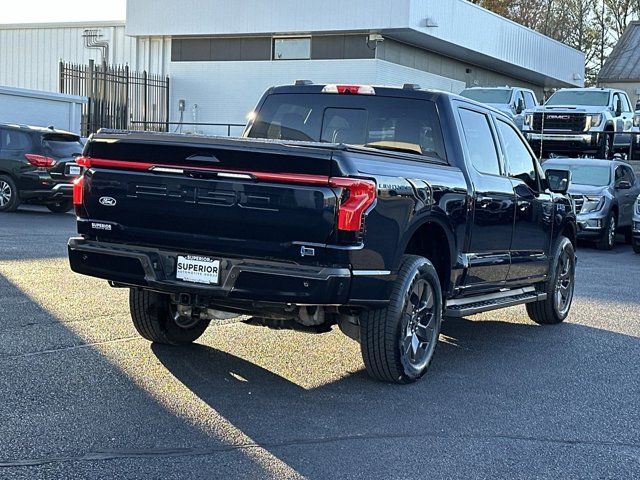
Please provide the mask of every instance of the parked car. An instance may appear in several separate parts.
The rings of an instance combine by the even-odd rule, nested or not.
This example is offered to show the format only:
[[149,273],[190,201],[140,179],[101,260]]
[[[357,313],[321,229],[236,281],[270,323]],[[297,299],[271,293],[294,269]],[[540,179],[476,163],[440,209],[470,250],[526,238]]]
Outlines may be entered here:
[[632,242],[634,252],[640,254],[640,196],[637,197],[634,207],[633,224],[633,238]]
[[571,88],[559,90],[550,97],[544,105],[525,112],[524,131],[535,152],[542,152],[542,156],[563,155],[577,156],[592,155],[598,158],[611,159],[616,152],[628,155],[631,145],[634,114],[627,93],[621,90],[605,88]]
[[532,320],[542,324],[561,323],[569,314],[574,286],[576,223],[567,190],[570,172],[548,170],[545,176],[528,144],[506,114],[450,93],[418,90],[415,86],[396,88],[355,85],[298,85],[271,88],[258,104],[253,121],[240,139],[152,133],[105,131],[91,137],[78,163],[87,169],[74,186],[78,236],[69,240],[70,266],[75,272],[109,280],[112,286],[129,288],[132,321],[142,337],[158,343],[183,344],[195,341],[213,320],[244,314],[253,315],[252,324],[326,332],[336,323],[346,334],[360,342],[365,365],[372,378],[406,384],[424,375],[436,348],[442,318],[464,316],[524,303]]
[[537,107],[539,103],[533,90],[517,87],[507,87],[471,87],[462,91],[460,95],[495,108],[503,112],[510,117],[519,128],[523,128],[525,110]]
[[640,193],[640,181],[628,163],[615,160],[589,159],[572,159],[560,158],[547,160],[543,164],[543,169],[566,169],[571,171],[572,177],[569,192],[575,204],[579,228],[578,238],[596,242],[599,249],[610,250],[615,246],[616,233],[624,233],[626,239],[630,244],[632,235],[631,231],[634,201]]
[[81,169],[75,162],[75,157],[82,153],[83,147],[78,136],[68,132],[51,128],[6,124],[0,124],[0,212],[10,212],[16,210],[21,203],[44,205],[54,213],[63,213],[72,209],[72,184],[74,179],[80,175]]

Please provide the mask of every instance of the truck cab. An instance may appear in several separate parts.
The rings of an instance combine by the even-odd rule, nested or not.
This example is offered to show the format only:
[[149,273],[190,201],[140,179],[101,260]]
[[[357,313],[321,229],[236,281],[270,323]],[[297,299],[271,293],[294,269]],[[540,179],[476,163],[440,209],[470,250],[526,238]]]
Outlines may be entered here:
[[534,150],[541,153],[543,157],[560,154],[582,156],[588,155],[603,159],[612,159],[615,153],[629,154],[632,146],[634,113],[626,91],[608,88],[568,88],[558,90],[543,105],[525,112],[524,131]]
[[509,116],[520,129],[523,127],[525,110],[532,109],[540,105],[535,93],[533,90],[519,87],[473,87],[467,88],[460,93],[461,96],[495,108]]

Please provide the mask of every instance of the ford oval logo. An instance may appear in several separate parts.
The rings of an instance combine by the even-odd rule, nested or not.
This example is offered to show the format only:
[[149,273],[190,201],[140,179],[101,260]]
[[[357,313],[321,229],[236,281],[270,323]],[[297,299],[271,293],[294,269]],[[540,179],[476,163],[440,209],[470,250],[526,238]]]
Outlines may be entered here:
[[112,207],[116,205],[117,203],[116,199],[115,199],[111,197],[102,197],[99,199],[99,203],[105,206]]

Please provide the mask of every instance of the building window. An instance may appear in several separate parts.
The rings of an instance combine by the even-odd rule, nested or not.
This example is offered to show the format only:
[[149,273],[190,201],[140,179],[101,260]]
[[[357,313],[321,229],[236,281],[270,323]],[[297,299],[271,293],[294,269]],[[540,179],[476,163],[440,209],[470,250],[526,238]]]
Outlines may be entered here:
[[275,38],[273,45],[273,60],[290,60],[311,59],[311,40],[308,36],[304,38]]

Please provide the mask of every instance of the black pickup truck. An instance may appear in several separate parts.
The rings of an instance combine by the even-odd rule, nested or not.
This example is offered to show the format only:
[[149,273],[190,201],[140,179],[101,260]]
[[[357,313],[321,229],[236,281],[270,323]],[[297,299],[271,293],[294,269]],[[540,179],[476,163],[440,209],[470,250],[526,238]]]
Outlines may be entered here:
[[193,343],[213,321],[246,314],[251,324],[326,332],[334,325],[359,342],[369,375],[384,381],[408,383],[424,375],[435,351],[442,320],[525,303],[533,321],[551,325],[567,318],[573,296],[575,264],[576,216],[566,192],[571,175],[565,170],[542,170],[523,136],[503,113],[461,97],[408,85],[402,88],[302,84],[268,89],[241,139],[103,130],[90,139],[79,162],[86,170],[73,189],[79,236],[69,240],[70,267],[76,272],[109,280],[111,286],[130,288],[130,312],[139,334],[151,341],[172,344]]

